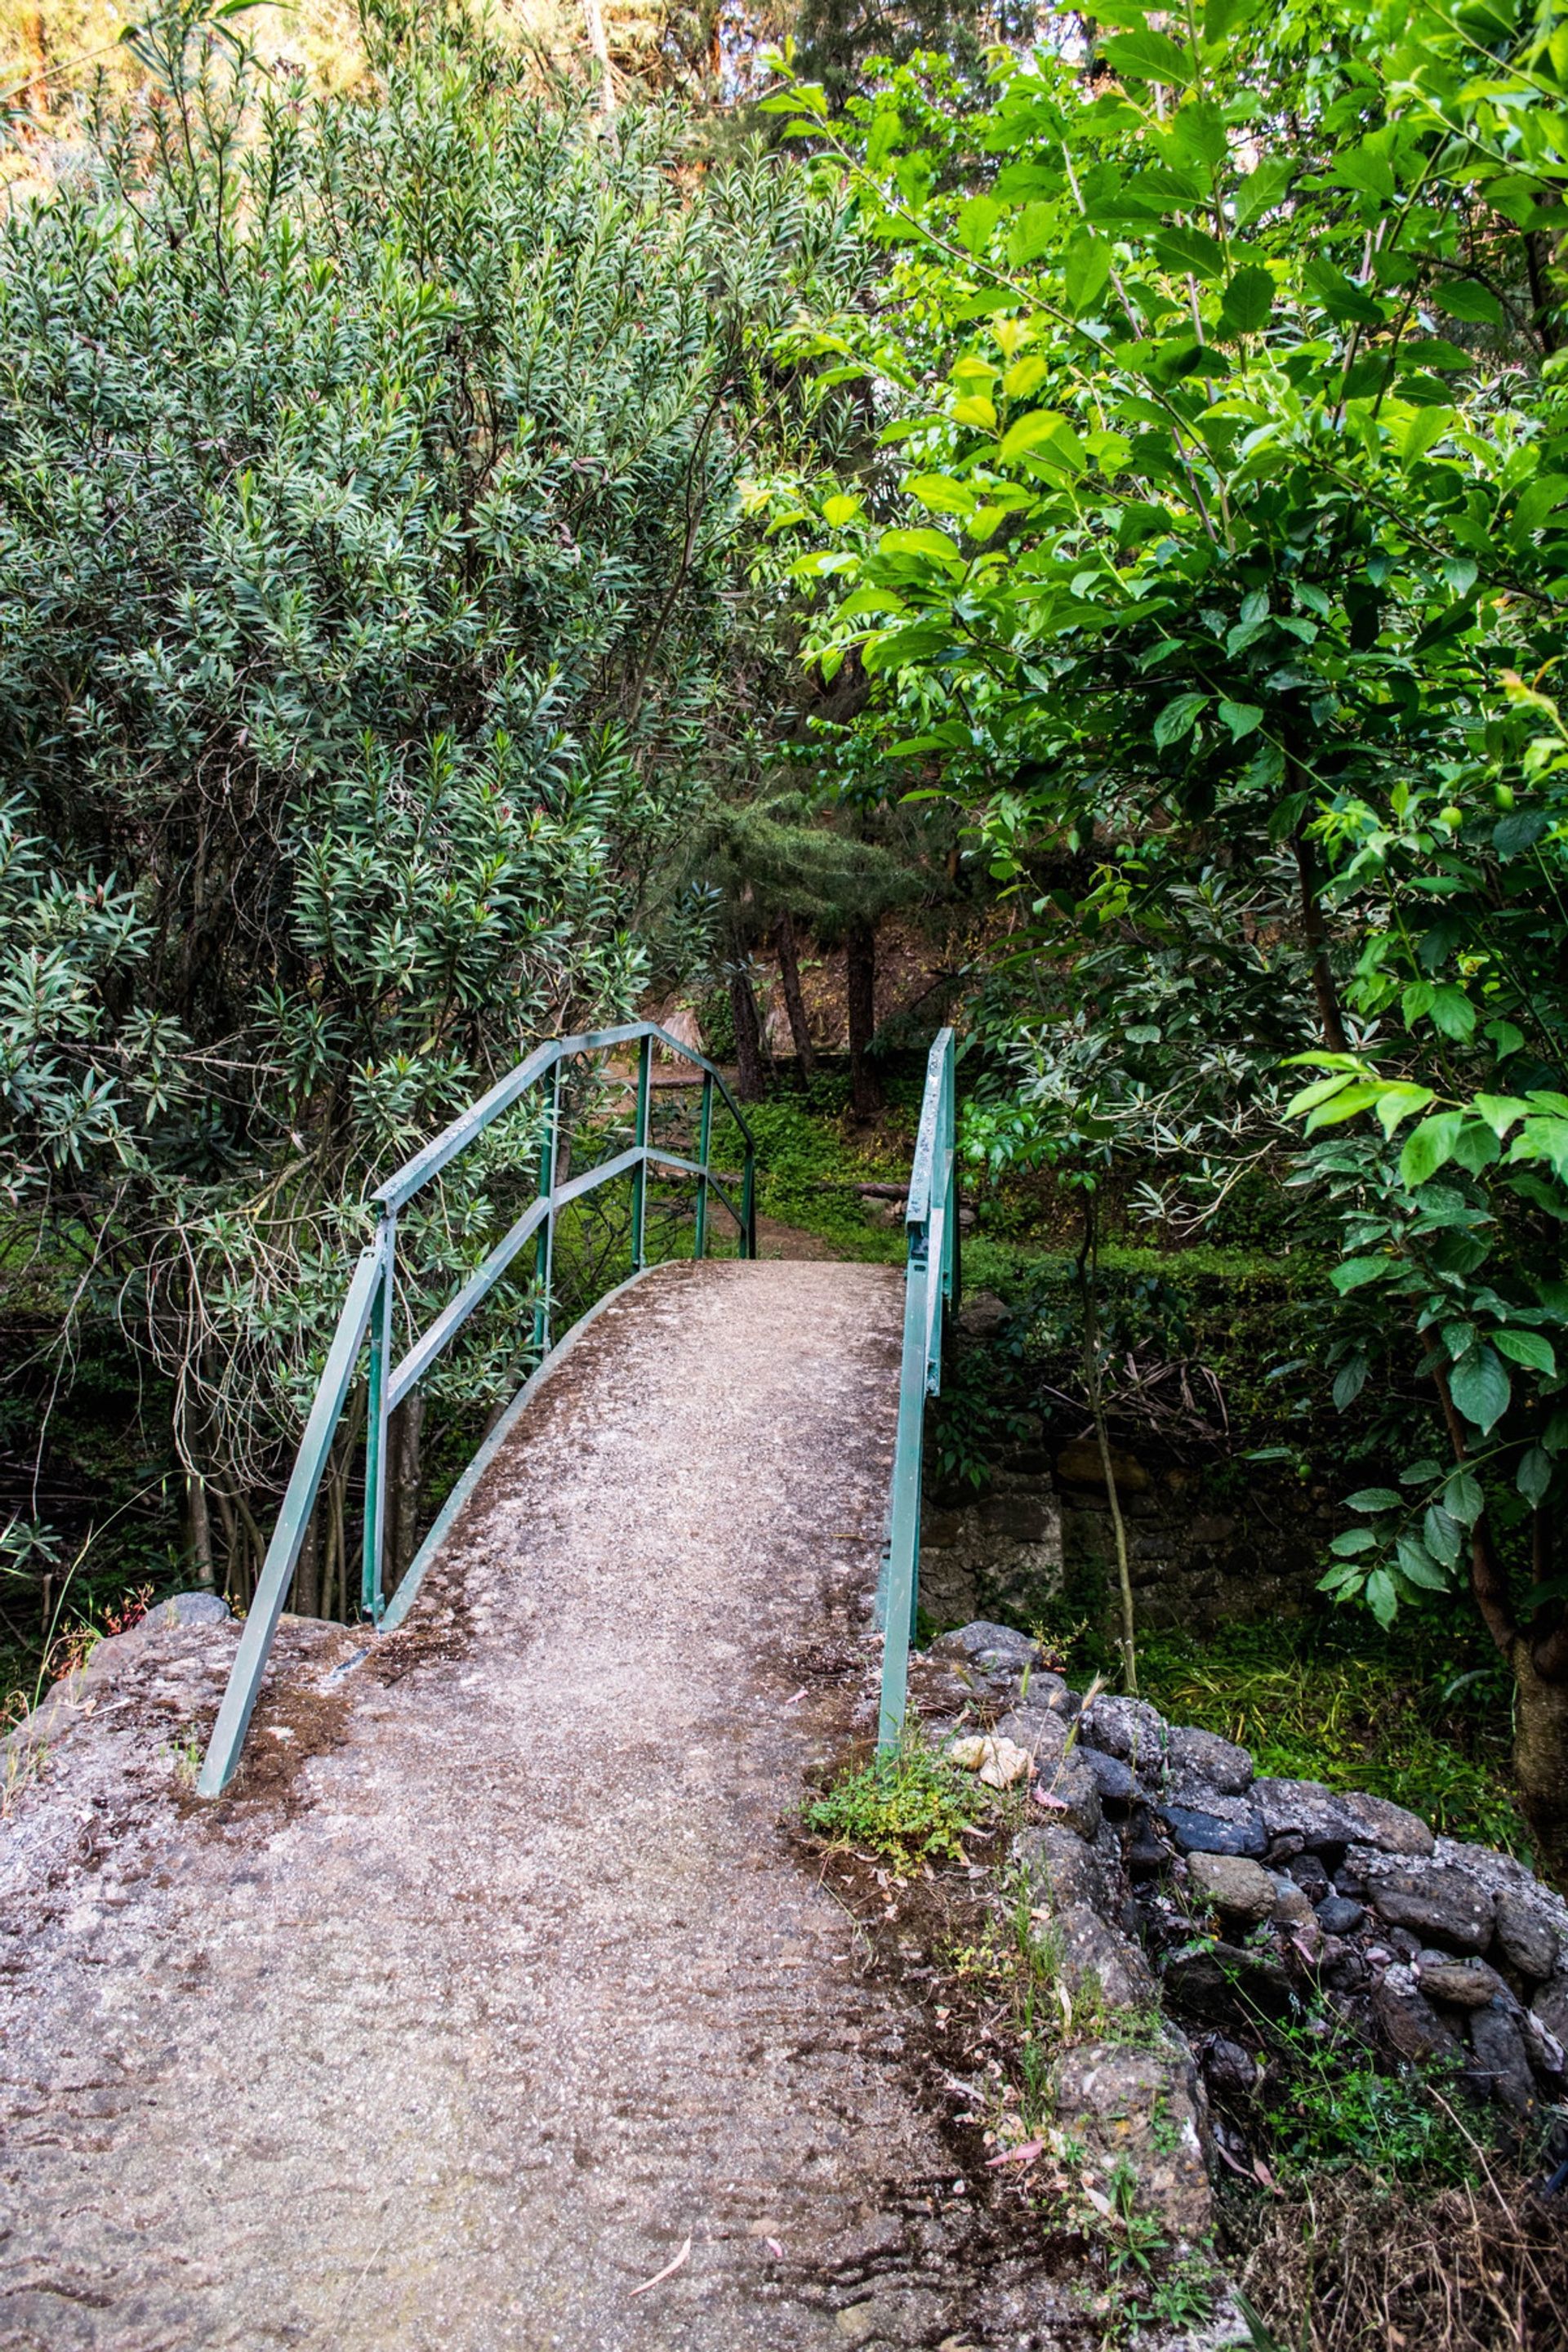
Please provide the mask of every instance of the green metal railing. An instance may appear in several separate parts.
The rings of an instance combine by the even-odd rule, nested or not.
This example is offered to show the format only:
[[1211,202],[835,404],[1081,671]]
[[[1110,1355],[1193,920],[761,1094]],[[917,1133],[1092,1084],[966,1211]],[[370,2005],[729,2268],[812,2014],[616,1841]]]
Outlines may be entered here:
[[953,1031],[944,1027],[931,1048],[906,1210],[907,1249],[904,1320],[888,1559],[879,1597],[884,1638],[878,1748],[888,1751],[900,1740],[906,1705],[908,1658],[917,1612],[925,1402],[940,1392],[944,1311],[956,1304],[960,1287],[955,1133],[955,1056]]
[[[536,1293],[533,1340],[541,1360],[552,1351],[551,1295],[556,1217],[570,1202],[625,1174],[632,1179],[631,1255],[635,1275],[646,1265],[647,1171],[654,1165],[695,1177],[694,1255],[706,1255],[710,1193],[716,1195],[738,1225],[742,1257],[755,1257],[755,1159],[752,1133],[717,1068],[656,1024],[642,1022],[547,1041],[376,1191],[377,1232],[354,1270],[259,1578],[197,1784],[198,1794],[216,1797],[233,1778],[335,1435],[367,1339],[369,1347],[362,1590],[363,1614],[376,1628],[384,1619],[383,1566],[388,1420],[531,1240]],[[541,1153],[538,1195],[400,1361],[392,1360],[398,1212],[499,1118],[546,1076],[553,1081]],[[567,1061],[635,1042],[639,1045],[634,1146],[562,1183],[555,1181],[560,1160],[562,1074]],[[673,1154],[650,1140],[652,1051],[658,1042],[703,1072],[698,1160]],[[740,1130],[745,1154],[738,1203],[724,1191],[710,1164],[714,1087],[721,1094]]]

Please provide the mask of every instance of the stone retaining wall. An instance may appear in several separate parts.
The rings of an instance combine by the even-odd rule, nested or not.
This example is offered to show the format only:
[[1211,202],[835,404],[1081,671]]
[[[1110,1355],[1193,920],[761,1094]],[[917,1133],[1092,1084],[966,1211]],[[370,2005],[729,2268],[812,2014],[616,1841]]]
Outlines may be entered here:
[[[1068,1988],[1092,1983],[1113,2007],[1163,2003],[1164,2090],[1210,2152],[1234,2130],[1205,2100],[1258,2074],[1250,2045],[1258,2021],[1322,2002],[1367,2041],[1405,2059],[1450,2061],[1461,2088],[1507,2123],[1563,2095],[1568,2037],[1568,1903],[1507,1853],[1439,1836],[1413,1812],[1371,1794],[1257,1775],[1247,1751],[1207,1731],[1167,1723],[1147,1702],[1100,1694],[1088,1703],[1046,1666],[1029,1637],[1000,1623],[975,1622],[943,1636],[910,1664],[910,1699],[933,1739],[996,1784],[1026,1789],[1037,1822],[1015,1834],[1012,1848],[1054,1921]],[[1191,2182],[1177,2196],[1186,2221]],[[1064,2116],[1077,2095],[1063,2085]]]

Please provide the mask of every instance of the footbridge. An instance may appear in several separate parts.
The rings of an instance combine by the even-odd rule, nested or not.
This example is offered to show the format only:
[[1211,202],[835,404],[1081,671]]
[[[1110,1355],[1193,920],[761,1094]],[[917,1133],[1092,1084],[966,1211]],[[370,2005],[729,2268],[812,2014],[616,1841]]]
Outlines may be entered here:
[[[1018,2315],[1041,2306],[987,2241],[915,2048],[919,2016],[865,1962],[855,1924],[802,1857],[793,1832],[808,1778],[858,1738],[896,1737],[914,1590],[921,1419],[953,1283],[952,1036],[934,1048],[910,1189],[906,1269],[752,1257],[748,1174],[733,1202],[742,1255],[641,1267],[552,1348],[466,1476],[408,1578],[383,1605],[374,1498],[385,1412],[435,1350],[393,1359],[386,1311],[397,1210],[435,1168],[571,1053],[625,1045],[616,1033],[550,1048],[384,1190],[382,1224],[354,1278],[259,1591],[245,1622],[179,1629],[75,1702],[83,1720],[13,1792],[0,1853],[0,1893],[19,1932],[0,1986],[7,2032],[0,2348],[122,2352],[310,2346],[321,2352],[567,2352],[1047,2343]],[[371,1348],[366,1615],[358,1627],[314,1625],[282,1612],[323,1440]],[[640,1186],[649,1165],[647,1029],[640,1029],[637,1135],[617,1174]],[[534,1223],[502,1248],[549,1234],[563,1195],[546,1164]],[[689,1181],[711,1185],[708,1116]],[[210,1724],[196,1788],[180,1756]]]

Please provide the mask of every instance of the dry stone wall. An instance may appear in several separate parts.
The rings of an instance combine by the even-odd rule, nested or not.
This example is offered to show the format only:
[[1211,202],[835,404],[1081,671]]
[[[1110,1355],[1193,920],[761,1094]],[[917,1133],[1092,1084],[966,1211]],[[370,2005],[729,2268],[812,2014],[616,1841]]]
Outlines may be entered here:
[[[1247,2022],[1323,2002],[1371,2043],[1408,2061],[1448,2060],[1462,2089],[1505,2125],[1563,2096],[1568,2038],[1568,1904],[1510,1854],[1439,1836],[1414,1813],[1374,1795],[1256,1774],[1247,1751],[1205,1730],[1168,1723],[1147,1702],[1103,1694],[1086,1699],[1049,1670],[1027,1635],[982,1620],[942,1636],[911,1667],[910,1694],[932,1738],[992,1776],[1026,1789],[1035,1822],[1014,1836],[1012,1852],[1054,1917],[1068,1986],[1093,1984],[1114,2007],[1163,2006],[1162,2084],[1210,2156],[1225,2127],[1210,2115],[1205,2091],[1223,2092],[1255,2063],[1247,2048]],[[1190,2179],[1171,2188],[1184,2223],[1196,2189]],[[1079,2099],[1065,2078],[1059,2095],[1065,2119]]]

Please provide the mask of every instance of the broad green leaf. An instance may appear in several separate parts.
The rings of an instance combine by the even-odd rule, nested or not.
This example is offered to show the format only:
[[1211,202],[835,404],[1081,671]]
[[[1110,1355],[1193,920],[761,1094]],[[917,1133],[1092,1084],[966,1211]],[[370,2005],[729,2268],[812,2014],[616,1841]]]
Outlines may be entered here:
[[956,225],[959,241],[969,253],[977,257],[984,251],[1000,215],[1000,207],[993,197],[978,194],[970,198],[960,210]]
[[1383,1091],[1382,1083],[1377,1081],[1353,1082],[1344,1090],[1312,1112],[1307,1123],[1307,1131],[1310,1133],[1326,1125],[1341,1124],[1375,1105]]
[[829,528],[842,528],[861,511],[862,502],[858,496],[840,493],[829,497],[823,504],[823,519]]
[[929,473],[910,477],[905,486],[911,496],[932,511],[967,516],[973,511],[977,502],[975,494],[970,485],[949,475]]
[[1387,154],[1370,141],[1363,141],[1359,146],[1338,155],[1329,176],[1345,186],[1388,201],[1395,193],[1394,174]]
[[1178,271],[1210,279],[1221,277],[1225,268],[1225,254],[1217,240],[1205,231],[1184,226],[1174,226],[1163,228],[1153,238],[1154,250],[1165,266]]
[[1395,1553],[1400,1570],[1411,1583],[1424,1590],[1447,1591],[1449,1580],[1439,1562],[1433,1559],[1423,1543],[1412,1536],[1403,1535],[1396,1539]]
[[1373,1487],[1359,1490],[1347,1497],[1344,1504],[1347,1508],[1360,1512],[1376,1512],[1399,1507],[1402,1499],[1396,1491],[1384,1487]]
[[1004,390],[1010,399],[1025,398],[1034,392],[1045,379],[1047,370],[1046,360],[1037,353],[1030,352],[1014,361],[1006,369],[1002,379]]
[[1175,698],[1163,708],[1154,721],[1153,739],[1157,748],[1166,749],[1182,740],[1192,731],[1198,717],[1211,698],[1205,693],[1186,693]]
[[1398,1596],[1392,1579],[1384,1570],[1373,1570],[1367,1579],[1365,1595],[1368,1605],[1377,1622],[1386,1629],[1391,1626],[1397,1612]]
[[1287,1107],[1287,1116],[1293,1118],[1303,1116],[1318,1105],[1343,1090],[1351,1082],[1351,1073],[1337,1073],[1313,1082],[1296,1095]]
[[1260,706],[1238,703],[1222,698],[1217,707],[1217,715],[1229,730],[1233,741],[1243,740],[1255,732],[1262,725],[1264,711]]
[[1377,1539],[1372,1530],[1365,1528],[1355,1528],[1337,1535],[1331,1539],[1329,1549],[1334,1555],[1342,1557],[1352,1557],[1374,1548]]
[[1539,1507],[1550,1489],[1552,1477],[1552,1457],[1539,1444],[1527,1449],[1521,1460],[1516,1477],[1517,1489],[1533,1507]]
[[931,530],[923,526],[914,530],[885,530],[876,545],[879,555],[912,555],[923,557],[933,562],[959,568],[963,561],[956,541],[949,538],[945,530]]
[[1250,226],[1266,212],[1279,204],[1289,187],[1295,167],[1285,156],[1265,157],[1251,173],[1240,183],[1236,194],[1234,208],[1237,226],[1242,229]]
[[1332,1402],[1338,1410],[1345,1410],[1359,1395],[1368,1377],[1369,1367],[1365,1356],[1359,1353],[1340,1367],[1333,1382],[1331,1391]]
[[1101,55],[1120,76],[1184,89],[1194,79],[1194,65],[1189,50],[1161,33],[1146,28],[1136,32],[1113,37],[1100,44]]
[[868,141],[865,157],[866,168],[873,174],[877,173],[903,137],[903,124],[896,110],[883,105],[874,117]]
[[1375,1108],[1375,1114],[1385,1136],[1391,1138],[1404,1119],[1426,1108],[1436,1097],[1432,1089],[1404,1081],[1395,1081],[1387,1086]]
[[1484,1492],[1474,1474],[1465,1468],[1453,1473],[1447,1483],[1443,1498],[1444,1507],[1452,1517],[1467,1528],[1473,1527],[1480,1517],[1485,1507]]
[[1426,1119],[1408,1136],[1401,1153],[1399,1165],[1402,1182],[1414,1189],[1426,1182],[1452,1156],[1465,1117],[1461,1111],[1447,1111]]
[[1359,1256],[1342,1263],[1331,1270],[1330,1280],[1335,1289],[1343,1295],[1381,1279],[1396,1270],[1396,1261],[1385,1256]]
[[1445,982],[1434,989],[1430,1009],[1430,1018],[1441,1034],[1460,1042],[1467,1042],[1474,1033],[1477,1016],[1475,1007],[1462,990]]
[[1030,453],[1076,476],[1087,469],[1088,457],[1068,420],[1054,412],[1036,410],[1016,420],[1002,437],[998,451],[999,460],[1008,464]]
[[1268,268],[1253,262],[1237,270],[1226,287],[1219,321],[1220,334],[1230,340],[1261,331],[1268,325],[1276,291],[1275,278]]
[[1473,1111],[1490,1127],[1494,1134],[1500,1139],[1506,1136],[1510,1127],[1528,1114],[1530,1106],[1522,1098],[1490,1095],[1477,1095],[1472,1105]]
[[1057,236],[1057,208],[1049,203],[1037,200],[1026,204],[1016,220],[1010,232],[1008,245],[1008,258],[1011,266],[1017,267],[1034,262],[1049,249]]
[[1462,1546],[1463,1531],[1459,1522],[1439,1505],[1432,1504],[1425,1512],[1423,1525],[1423,1537],[1427,1550],[1446,1567],[1452,1568],[1459,1559]]
[[993,402],[988,396],[970,394],[960,398],[953,404],[952,417],[957,424],[994,432],[997,414]]
[[1511,1385],[1502,1360],[1492,1347],[1480,1346],[1452,1367],[1448,1375],[1450,1393],[1458,1410],[1484,1434],[1488,1434],[1501,1418],[1510,1402]]
[[1521,1366],[1552,1376],[1556,1370],[1554,1351],[1549,1340],[1539,1332],[1516,1328],[1496,1330],[1492,1336],[1494,1343],[1502,1355]]
[[1068,305],[1078,313],[1086,310],[1097,301],[1110,277],[1113,256],[1110,242],[1089,228],[1080,232],[1069,246],[1064,267],[1064,289]]
[[1497,297],[1482,285],[1469,279],[1457,278],[1434,282],[1429,289],[1429,297],[1434,306],[1449,315],[1468,321],[1495,325],[1502,323],[1504,314]]

